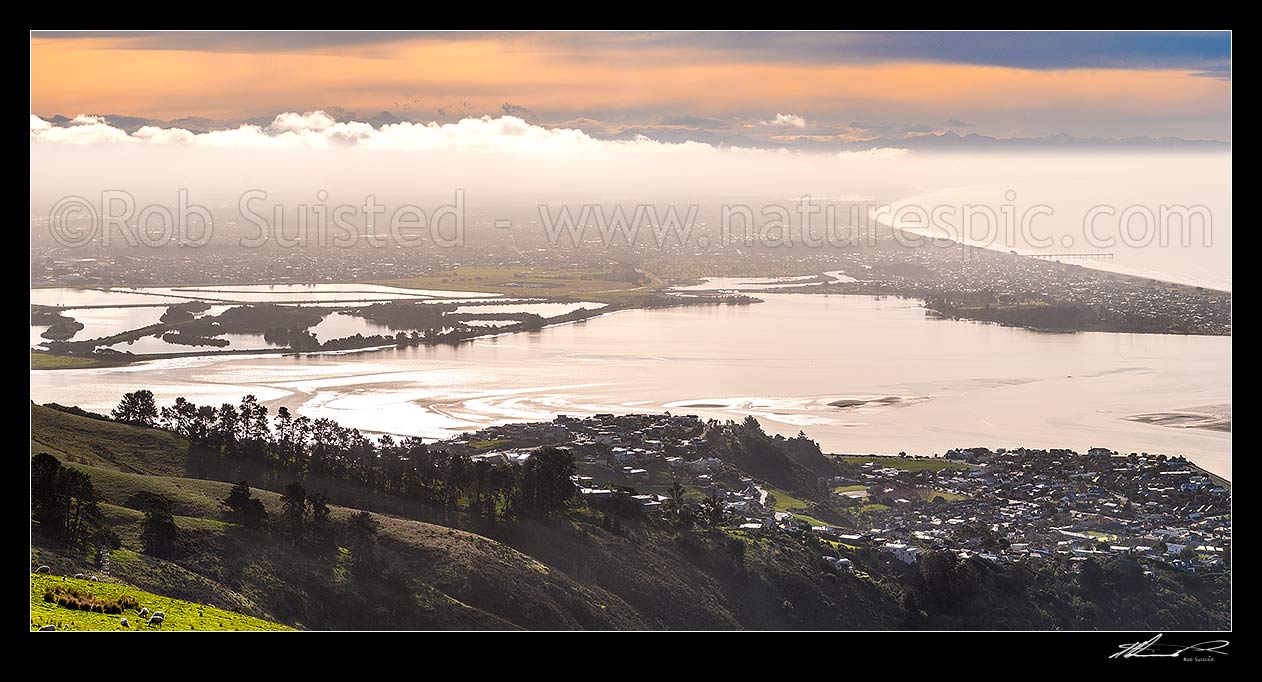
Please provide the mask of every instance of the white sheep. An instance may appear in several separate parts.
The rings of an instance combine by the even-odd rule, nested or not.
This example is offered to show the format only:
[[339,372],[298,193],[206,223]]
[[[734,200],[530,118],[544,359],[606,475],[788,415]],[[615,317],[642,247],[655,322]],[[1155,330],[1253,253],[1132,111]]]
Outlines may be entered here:
[[163,623],[164,617],[160,612],[153,614],[148,620],[149,625],[160,625]]
[[155,611],[153,615],[158,617],[160,618],[164,618],[166,614],[162,611]]
[[57,626],[50,624],[39,627],[39,631],[57,631]]
[[94,582],[99,580],[98,579],[97,576],[93,575],[92,575],[87,579]]
[[37,574],[42,573],[50,573],[50,567],[46,565],[41,565],[35,571]]
[[121,618],[119,623],[121,627],[126,628],[130,627],[129,626],[129,622],[127,618]]
[[84,574],[82,573],[76,573],[73,577],[76,579],[82,579],[84,578]]
[[149,614],[149,609],[146,607],[142,607],[139,611],[139,615],[142,619],[143,618],[147,617]]

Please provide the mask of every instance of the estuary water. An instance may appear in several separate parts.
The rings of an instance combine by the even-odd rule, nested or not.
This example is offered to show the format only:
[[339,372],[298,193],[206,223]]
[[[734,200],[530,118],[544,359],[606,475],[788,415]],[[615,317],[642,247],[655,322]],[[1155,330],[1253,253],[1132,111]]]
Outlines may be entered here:
[[[759,292],[760,304],[620,311],[577,323],[446,346],[295,356],[267,355],[168,359],[102,369],[31,372],[31,399],[107,412],[125,391],[148,387],[166,404],[178,396],[215,405],[252,393],[274,408],[282,405],[311,417],[328,417],[365,431],[442,438],[495,423],[549,419],[558,414],[667,411],[731,420],[754,414],[768,431],[791,435],[803,430],[828,452],[938,454],[956,446],[1102,448],[1182,454],[1220,475],[1231,477],[1231,432],[1186,426],[1205,416],[1231,414],[1231,338],[1113,333],[1044,333],[975,322],[935,319],[913,299]],[[1164,426],[1135,418],[1162,414]]]

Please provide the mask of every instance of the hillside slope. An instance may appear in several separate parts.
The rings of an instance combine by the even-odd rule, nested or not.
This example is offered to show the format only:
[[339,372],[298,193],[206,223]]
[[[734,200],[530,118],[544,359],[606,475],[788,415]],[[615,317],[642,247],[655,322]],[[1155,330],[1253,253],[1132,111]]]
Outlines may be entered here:
[[[380,557],[389,568],[380,578],[357,577],[348,569],[345,550],[322,554],[292,547],[267,531],[246,529],[223,521],[220,504],[234,481],[246,478],[271,516],[281,512],[280,488],[295,477],[239,462],[223,463],[170,433],[118,424],[32,406],[32,453],[46,452],[90,475],[103,503],[103,512],[122,545],[109,554],[114,575],[142,587],[189,599],[236,606],[243,611],[303,628],[539,629],[896,627],[897,608],[885,590],[849,577],[824,576],[804,549],[784,539],[751,540],[741,562],[729,558],[724,531],[676,532],[645,523],[628,525],[616,533],[602,528],[591,510],[578,509],[556,519],[489,522],[468,514],[428,508],[345,482],[306,477],[303,484],[330,496],[333,520],[342,522],[359,509],[372,510],[380,524]],[[168,560],[141,554],[141,502],[146,492],[169,497],[180,535],[177,558]],[[61,573],[91,570],[84,557],[69,557],[36,532],[32,554]],[[854,606],[845,610],[830,608],[844,601]]]
[[[287,630],[286,626],[208,605],[163,596],[144,591],[127,584],[31,573],[31,630],[52,624],[59,630],[153,631],[164,630],[208,631]],[[74,603],[97,605],[111,602],[118,603],[133,600],[117,614],[71,607]],[[160,612],[164,614],[163,622],[150,624],[139,612],[143,608],[150,614]]]
[[[382,559],[392,565],[397,584],[381,579],[359,579],[347,569],[344,552],[318,553],[296,548],[267,531],[246,529],[220,520],[218,500],[226,496],[231,484],[193,479],[140,475],[75,464],[92,478],[103,501],[102,510],[111,529],[119,536],[122,546],[110,552],[112,574],[146,589],[198,601],[226,604],[303,628],[372,628],[379,627],[496,629],[518,627],[549,629],[644,626],[615,596],[584,587],[504,545],[467,532],[391,516],[379,516]],[[165,560],[139,553],[143,515],[137,508],[140,493],[159,493],[171,499],[179,534],[177,559]],[[81,558],[62,554],[36,535],[36,558],[60,573],[93,571]],[[280,495],[264,490],[253,491],[271,514],[280,514]],[[354,510],[332,506],[333,520],[346,520]]]
[[[1190,629],[1230,626],[1230,592],[1217,582],[1158,567],[1146,578],[1131,560],[1102,561],[1097,572],[1087,576],[1065,561],[1003,565],[937,551],[910,566],[873,547],[842,545],[810,534],[682,525],[657,514],[643,515],[639,506],[610,513],[578,504],[552,516],[491,519],[376,491],[357,483],[292,473],[210,451],[163,431],[124,425],[32,405],[32,454],[47,453],[92,479],[102,516],[115,540],[98,555],[89,547],[70,554],[35,525],[31,548],[33,565],[48,564],[55,574],[94,573],[162,595],[220,607],[301,629],[866,629]],[[805,439],[775,440],[747,430],[744,439],[716,430],[724,455],[759,469],[780,469],[779,480],[789,487],[818,465],[817,449]],[[291,541],[284,531],[282,491],[293,482],[327,497],[330,517],[339,534],[319,547]],[[156,494],[169,500],[176,536],[173,556],[145,554],[145,500]],[[243,479],[270,519],[265,529],[227,523],[220,502]],[[366,511],[377,529],[369,554],[347,534]],[[831,551],[853,562],[854,571],[831,571],[821,556],[826,541]],[[778,504],[803,506],[791,489],[771,488]]]

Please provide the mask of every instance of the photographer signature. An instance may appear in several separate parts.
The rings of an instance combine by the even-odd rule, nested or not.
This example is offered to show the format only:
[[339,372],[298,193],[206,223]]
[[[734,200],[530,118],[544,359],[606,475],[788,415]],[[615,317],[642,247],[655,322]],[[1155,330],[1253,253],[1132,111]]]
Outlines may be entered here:
[[1212,656],[1216,654],[1228,655],[1223,649],[1230,643],[1226,640],[1211,640],[1192,645],[1174,645],[1158,643],[1163,634],[1159,634],[1146,641],[1120,645],[1119,650],[1111,655],[1109,659],[1124,658],[1182,658],[1185,653],[1203,653]]

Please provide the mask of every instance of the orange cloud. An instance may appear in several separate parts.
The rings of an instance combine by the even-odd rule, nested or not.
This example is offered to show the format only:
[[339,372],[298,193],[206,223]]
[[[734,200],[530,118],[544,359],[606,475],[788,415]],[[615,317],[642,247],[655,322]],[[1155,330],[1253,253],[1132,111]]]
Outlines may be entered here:
[[128,39],[34,38],[31,42],[31,109],[38,114],[118,113],[168,118],[193,115],[227,119],[338,106],[361,112],[407,109],[424,113],[463,106],[476,113],[495,111],[506,101],[544,112],[681,111],[710,115],[791,112],[808,116],[824,111],[837,120],[877,112],[891,119],[976,113],[1084,111],[1103,117],[1204,115],[1230,111],[1230,82],[1169,70],[1031,70],[1003,67],[918,63],[863,65],[732,61],[727,54],[675,48],[598,47],[577,51],[513,35],[399,42],[393,44],[293,52],[215,52],[139,49]]

